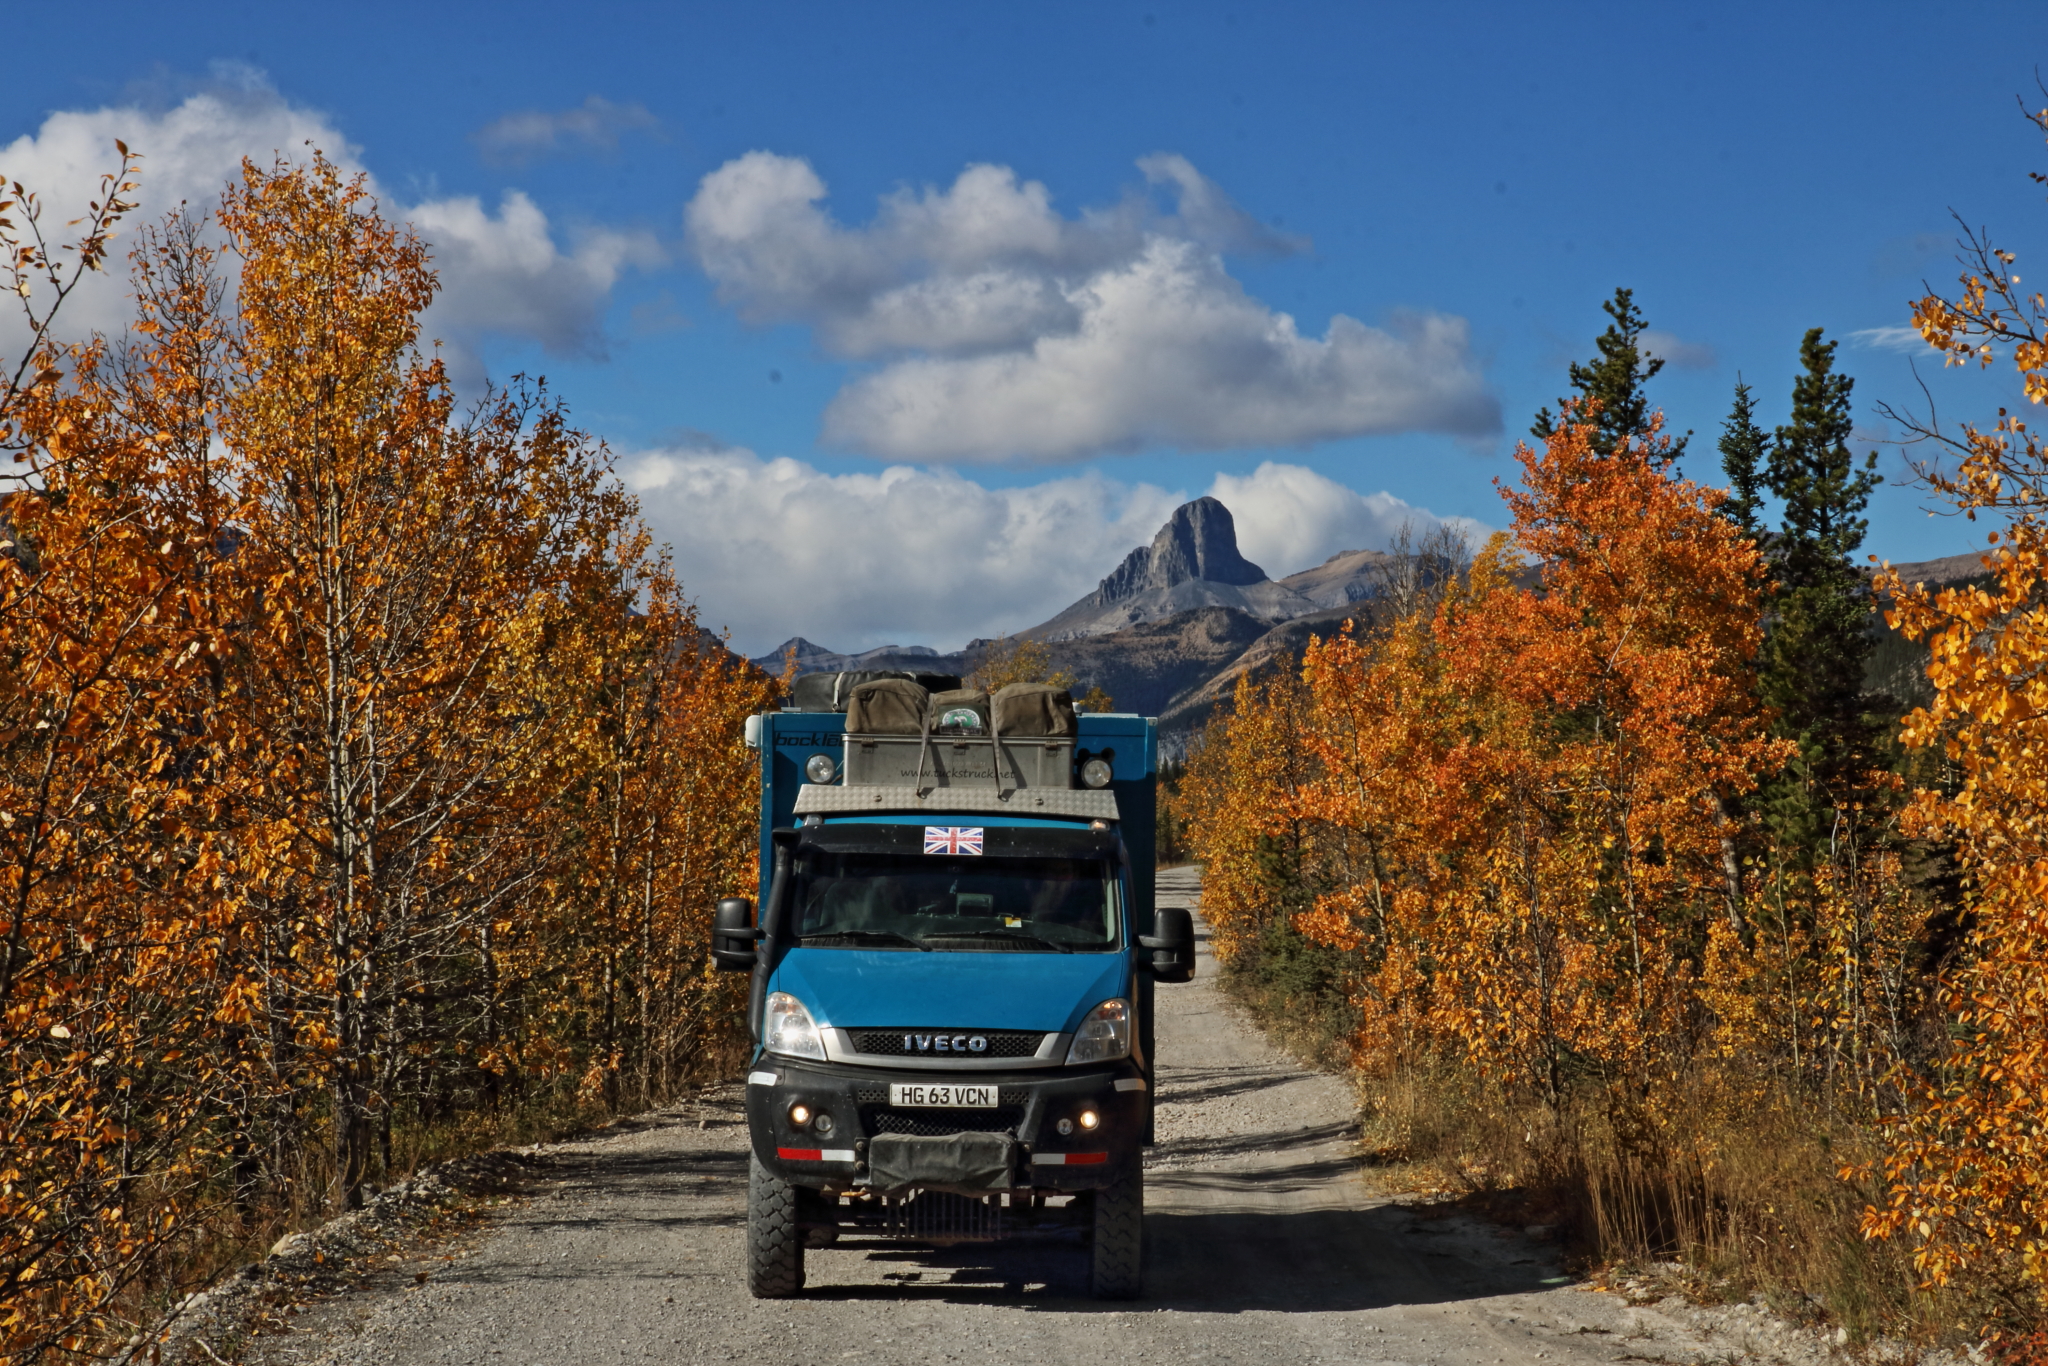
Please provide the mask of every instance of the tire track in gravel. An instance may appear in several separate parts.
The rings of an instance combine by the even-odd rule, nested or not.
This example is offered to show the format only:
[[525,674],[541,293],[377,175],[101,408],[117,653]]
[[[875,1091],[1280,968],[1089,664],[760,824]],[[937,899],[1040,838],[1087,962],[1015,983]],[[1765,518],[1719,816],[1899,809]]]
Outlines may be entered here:
[[[1683,1317],[1570,1286],[1550,1247],[1446,1211],[1410,1208],[1373,1192],[1358,1162],[1354,1099],[1342,1079],[1305,1070],[1267,1041],[1218,991],[1205,935],[1197,981],[1158,989],[1159,1142],[1147,1161],[1147,1294],[1133,1305],[1088,1299],[1085,1253],[1077,1247],[966,1246],[943,1250],[812,1249],[802,1297],[770,1303],[748,1298],[743,1267],[746,1137],[738,1086],[524,1157],[541,1173],[529,1199],[500,1212],[421,1285],[335,1297],[300,1317],[298,1331],[254,1340],[244,1358],[255,1366],[550,1366],[618,1361],[758,1363],[763,1366],[980,1361],[1287,1362],[1401,1366],[1469,1362],[1551,1366],[1630,1361],[1821,1361],[1809,1352],[1781,1357],[1760,1340],[1700,1335]],[[1198,874],[1187,868],[1160,874],[1161,904],[1197,906]]]

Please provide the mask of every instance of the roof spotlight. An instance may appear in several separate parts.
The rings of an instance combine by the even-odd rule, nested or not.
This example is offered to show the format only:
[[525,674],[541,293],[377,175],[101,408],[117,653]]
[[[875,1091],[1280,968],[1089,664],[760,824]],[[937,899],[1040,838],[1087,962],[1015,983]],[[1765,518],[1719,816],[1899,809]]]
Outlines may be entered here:
[[830,755],[820,753],[810,756],[805,765],[806,777],[814,784],[830,784],[836,775],[836,764]]
[[1099,758],[1091,758],[1081,766],[1081,779],[1084,785],[1090,788],[1099,789],[1108,786],[1112,778],[1112,766],[1106,761]]

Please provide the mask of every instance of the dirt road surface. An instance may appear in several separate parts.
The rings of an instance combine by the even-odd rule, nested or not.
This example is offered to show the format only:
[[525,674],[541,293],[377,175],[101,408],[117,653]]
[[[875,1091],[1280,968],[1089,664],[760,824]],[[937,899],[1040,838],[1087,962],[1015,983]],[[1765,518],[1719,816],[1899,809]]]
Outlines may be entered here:
[[[424,1280],[336,1298],[300,1318],[298,1331],[251,1342],[244,1360],[268,1366],[317,1361],[342,1366],[538,1366],[647,1361],[848,1366],[859,1363],[1357,1363],[1361,1366],[1826,1360],[1831,1354],[1803,1334],[1789,1339],[1762,1314],[1704,1329],[1676,1308],[1639,1307],[1571,1283],[1547,1244],[1473,1220],[1405,1207],[1374,1192],[1356,1157],[1354,1103],[1343,1081],[1293,1064],[1224,1000],[1205,952],[1196,982],[1158,991],[1159,1142],[1147,1168],[1147,1294],[1135,1304],[1103,1304],[1087,1298],[1085,1254],[1077,1248],[960,1247],[949,1250],[811,1250],[804,1295],[781,1303],[749,1299],[742,1270],[747,1141],[736,1089],[538,1152],[532,1196],[503,1209]],[[1198,883],[1190,869],[1161,875],[1165,904],[1195,905]]]

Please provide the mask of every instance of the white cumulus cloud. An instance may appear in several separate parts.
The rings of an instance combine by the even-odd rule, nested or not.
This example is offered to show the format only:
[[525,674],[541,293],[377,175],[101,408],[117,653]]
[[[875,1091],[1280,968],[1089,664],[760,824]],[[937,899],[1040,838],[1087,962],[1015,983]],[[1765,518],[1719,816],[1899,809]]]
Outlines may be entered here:
[[1472,519],[1458,516],[1442,517],[1383,491],[1364,495],[1308,467],[1267,461],[1246,477],[1219,473],[1207,492],[1232,510],[1241,553],[1276,579],[1319,564],[1341,551],[1387,548],[1405,525],[1416,542],[1439,525],[1456,527],[1476,549],[1493,528]]
[[[291,104],[258,78],[245,75],[238,84],[207,88],[162,111],[123,105],[51,114],[38,129],[0,148],[0,174],[38,192],[48,225],[61,225],[97,195],[100,175],[112,168],[116,138],[142,155],[138,208],[122,226],[124,237],[184,203],[200,213],[211,208],[246,156],[267,168],[276,156],[306,160],[317,146],[347,172],[361,168],[361,151],[323,115]],[[372,182],[386,217],[412,222],[431,246],[444,289],[424,321],[425,337],[447,341],[458,380],[477,376],[476,348],[486,334],[510,334],[538,342],[557,354],[600,351],[602,313],[614,284],[627,268],[657,263],[662,255],[651,235],[592,228],[564,246],[543,212],[518,190],[506,192],[494,210],[472,195],[405,201]],[[91,279],[66,305],[60,328],[66,336],[119,329],[131,315],[125,273],[117,259],[104,278]],[[0,354],[13,354],[23,338],[16,319],[0,318]]]
[[[706,626],[731,629],[735,648],[756,656],[795,634],[849,653],[883,644],[924,644],[946,649],[1043,621],[1089,592],[1135,548],[1148,543],[1187,493],[1085,473],[1022,487],[988,488],[955,472],[893,465],[876,473],[832,474],[795,459],[762,457],[746,449],[683,447],[643,452],[620,466],[658,537],[672,545],[682,583],[701,608]],[[1247,477],[1220,476],[1208,491],[1232,508],[1244,553],[1276,577],[1319,562],[1338,550],[1383,547],[1405,520],[1424,530],[1439,520],[1386,494],[1360,495],[1306,468],[1269,462]]]
[[948,188],[890,194],[866,227],[847,228],[822,207],[828,188],[807,161],[756,150],[706,175],[684,213],[689,246],[726,301],[753,323],[804,322],[832,354],[878,364],[842,390],[824,415],[826,440],[885,457],[918,461],[1066,461],[1160,445],[1189,449],[1308,444],[1359,434],[1427,430],[1478,438],[1500,430],[1500,406],[1477,371],[1465,320],[1426,312],[1398,314],[1382,329],[1339,314],[1319,339],[1249,295],[1224,267],[1224,253],[1289,254],[1308,244],[1262,227],[1182,156],[1157,154],[1138,163],[1149,186],[1173,202],[1169,212],[1149,190],[1069,218],[1054,209],[1049,189],[1002,166],[970,165]]
[[1027,349],[970,357],[913,357],[853,381],[826,408],[827,440],[911,460],[1058,461],[1161,445],[1191,450],[1309,444],[1364,433],[1430,429],[1480,437],[1498,427],[1498,410],[1467,363],[1469,334],[1463,319],[1425,314],[1398,316],[1387,331],[1338,315],[1323,339],[1300,336],[1292,317],[1267,310],[1226,274],[1217,258],[1186,242],[1159,238],[1133,261],[1093,276],[1072,295],[1083,317],[1073,333],[1040,337]]
[[745,449],[679,450],[644,453],[621,468],[658,537],[672,543],[682,583],[702,608],[706,626],[732,629],[735,647],[756,654],[798,634],[840,651],[893,643],[959,647],[969,639],[1031,624],[1086,593],[1134,546],[1149,541],[1182,497],[1150,485],[1124,485],[1090,473],[1022,488],[990,489],[949,471],[893,466],[876,473],[831,474],[790,458],[763,458]]

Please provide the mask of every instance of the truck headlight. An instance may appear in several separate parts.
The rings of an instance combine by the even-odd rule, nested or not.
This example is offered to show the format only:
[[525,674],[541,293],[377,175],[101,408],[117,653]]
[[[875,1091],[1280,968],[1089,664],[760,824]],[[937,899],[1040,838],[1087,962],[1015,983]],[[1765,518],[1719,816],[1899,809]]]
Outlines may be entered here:
[[823,1061],[825,1057],[821,1034],[805,1006],[795,997],[786,993],[769,993],[765,1003],[763,1046],[768,1051],[785,1055]]
[[1067,1059],[1069,1065],[1092,1063],[1128,1057],[1131,1049],[1131,1008],[1127,1000],[1111,999],[1101,1003],[1085,1017],[1075,1035]]
[[836,775],[836,765],[831,756],[822,753],[810,756],[805,765],[806,776],[812,784],[830,784]]

